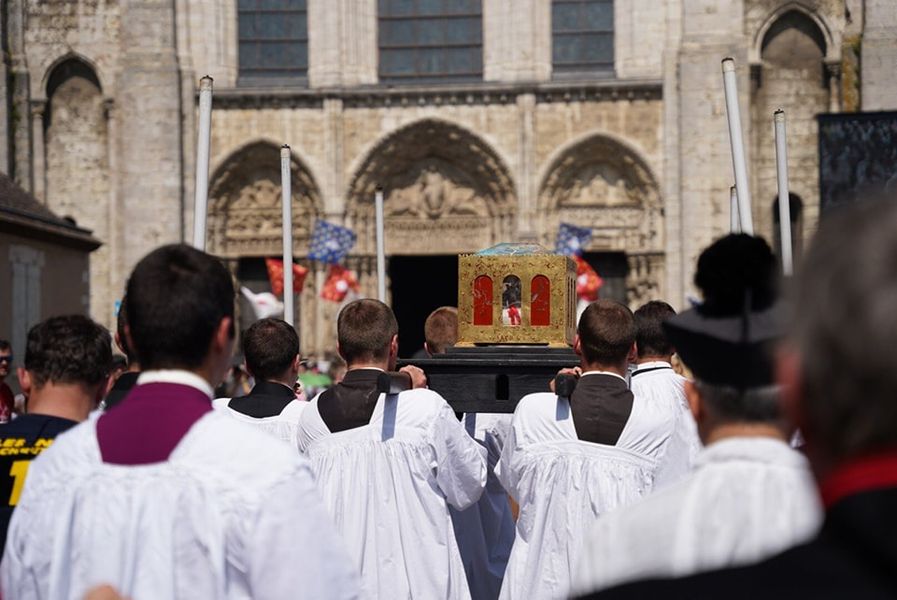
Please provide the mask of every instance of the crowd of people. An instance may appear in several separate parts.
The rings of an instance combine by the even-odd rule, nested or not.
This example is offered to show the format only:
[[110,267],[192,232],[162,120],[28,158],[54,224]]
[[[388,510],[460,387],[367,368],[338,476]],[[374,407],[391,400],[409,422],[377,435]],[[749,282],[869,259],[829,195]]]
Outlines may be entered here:
[[[544,599],[571,597],[894,597],[897,593],[897,525],[890,509],[897,496],[897,369],[890,350],[897,330],[897,203],[870,200],[824,221],[784,299],[775,257],[765,240],[743,234],[725,235],[703,251],[694,277],[702,302],[680,313],[658,299],[635,310],[605,298],[591,303],[580,318],[573,348],[580,360],[573,393],[558,395],[546,380],[544,392],[522,397],[513,414],[456,414],[416,366],[402,367],[412,389],[383,392],[381,373],[397,370],[398,326],[391,308],[373,299],[355,300],[341,309],[336,325],[341,372],[327,389],[311,391],[295,328],[276,318],[260,319],[239,336],[239,378],[233,362],[236,341],[233,282],[220,260],[185,245],[162,246],[139,261],[129,278],[114,335],[84,316],[54,316],[32,327],[17,377],[27,405],[18,411],[5,382],[14,359],[8,343],[0,347],[0,478],[9,496],[0,523],[5,542],[0,574],[3,599],[110,597],[148,598],[349,598]],[[442,354],[457,340],[457,310],[443,306],[424,323],[427,355]],[[114,366],[113,343],[128,363]],[[688,368],[682,375],[674,367],[674,355]]]

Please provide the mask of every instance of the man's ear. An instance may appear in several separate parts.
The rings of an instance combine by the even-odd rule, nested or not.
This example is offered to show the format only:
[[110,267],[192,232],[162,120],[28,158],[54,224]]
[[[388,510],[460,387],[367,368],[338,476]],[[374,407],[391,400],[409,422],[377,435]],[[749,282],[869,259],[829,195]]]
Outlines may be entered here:
[[794,347],[784,346],[777,351],[776,358],[776,379],[780,389],[780,407],[783,415],[790,426],[801,430],[806,439],[807,424],[803,404],[803,380],[800,356]]
[[432,357],[433,355],[433,353],[429,347],[428,343],[425,340],[424,345],[424,349],[428,356]]
[[[136,348],[133,342],[133,338],[131,332],[130,326],[127,324],[125,324],[124,329],[125,336],[125,340],[127,347],[131,349],[132,351]],[[118,335],[116,332],[116,343],[118,343]],[[120,349],[121,347],[120,343],[119,345]]]
[[[298,373],[302,359],[301,353],[297,353],[297,354],[291,364],[291,370],[296,373]],[[248,366],[246,366],[247,373],[249,371]]]
[[17,367],[16,371],[17,373],[17,377],[21,391],[26,396],[31,394],[33,384],[30,373],[24,367]]
[[579,334],[576,334],[574,339],[574,343],[573,348],[576,355],[582,356],[581,343],[581,342]]
[[686,380],[684,383],[684,390],[687,402],[696,423],[700,423],[704,418],[706,413],[696,385],[690,380]]
[[638,352],[637,343],[634,341],[628,353],[627,360],[628,363],[635,363],[638,358]]
[[338,355],[348,364],[348,360],[346,358],[343,354],[342,350],[341,350],[339,342],[337,340],[336,345],[336,350]]
[[390,342],[390,352],[392,356],[398,356],[398,334],[395,334],[392,338]]
[[125,350],[122,344],[122,341],[120,336],[118,332],[114,332],[113,339],[117,348],[123,353],[125,353]]

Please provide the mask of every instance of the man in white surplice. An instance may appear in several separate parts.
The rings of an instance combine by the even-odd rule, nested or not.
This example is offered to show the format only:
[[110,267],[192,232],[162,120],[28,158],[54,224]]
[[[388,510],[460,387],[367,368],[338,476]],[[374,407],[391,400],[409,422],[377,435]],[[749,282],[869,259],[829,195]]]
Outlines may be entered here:
[[280,319],[264,318],[253,323],[242,335],[242,347],[247,369],[255,383],[249,394],[233,398],[216,398],[212,407],[237,420],[284,441],[298,450],[297,439],[299,417],[308,404],[305,400],[296,399],[295,387],[301,362],[299,339],[293,326]]
[[357,598],[359,579],[319,498],[308,463],[285,444],[212,410],[212,390],[229,367],[233,348],[234,291],[229,271],[215,258],[183,244],[160,247],[142,259],[131,274],[127,287],[128,343],[138,354],[143,370],[135,386],[121,403],[66,432],[34,461],[11,524],[0,574],[3,597],[17,600],[82,598],[89,588],[110,583],[125,596],[137,599]]
[[[498,597],[514,538],[514,521],[508,496],[494,473],[494,469],[500,457],[504,441],[510,428],[512,414],[484,413],[466,413],[463,418],[463,425],[468,434],[487,450],[487,482],[483,494],[476,504],[462,511],[449,507],[456,538],[466,573],[472,600],[494,600]],[[447,348],[455,344],[458,337],[457,308],[444,306],[436,309],[426,319],[424,328],[426,353],[431,356],[445,353]]]
[[702,446],[698,436],[696,426],[685,396],[684,387],[686,379],[673,370],[671,362],[674,349],[663,331],[662,323],[676,314],[670,305],[661,301],[650,301],[637,309],[634,314],[636,328],[637,366],[631,374],[630,387],[638,402],[647,410],[670,414],[673,418],[673,427],[669,441],[659,455],[655,481],[655,490],[681,478],[690,471],[696,457]]
[[597,300],[582,313],[573,349],[581,356],[580,378],[569,400],[549,393],[529,394],[517,406],[498,469],[501,482],[520,505],[516,536],[501,592],[501,599],[566,598],[586,526],[599,515],[635,501],[652,490],[655,461],[670,436],[672,416],[648,411],[633,396],[623,376],[631,359],[635,357],[635,327],[630,309],[611,300]]
[[362,576],[363,592],[374,598],[469,599],[467,582],[447,506],[463,509],[478,501],[486,481],[485,451],[467,434],[444,399],[435,392],[420,388],[427,380],[420,369],[404,367],[417,388],[394,395],[380,394],[376,385],[379,373],[394,369],[398,350],[398,327],[391,309],[379,301],[368,299],[351,302],[340,312],[337,323],[338,349],[349,368],[342,382],[315,397],[300,418],[299,445],[310,459],[326,504]]
[[704,296],[704,303],[665,322],[665,331],[696,378],[684,386],[705,449],[699,454],[694,472],[683,480],[655,493],[640,503],[599,519],[587,538],[575,576],[574,593],[586,593],[636,579],[675,576],[757,561],[811,538],[821,522],[821,511],[806,458],[790,448],[778,405],[778,390],[774,384],[772,346],[785,330],[775,298],[775,259],[765,240],[742,234],[723,237],[704,251],[699,259],[696,281]]

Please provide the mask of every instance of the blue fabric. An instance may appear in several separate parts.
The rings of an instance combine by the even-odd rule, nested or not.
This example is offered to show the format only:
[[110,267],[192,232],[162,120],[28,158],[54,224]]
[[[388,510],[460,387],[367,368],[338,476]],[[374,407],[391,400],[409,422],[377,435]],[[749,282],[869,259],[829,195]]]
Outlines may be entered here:
[[556,244],[556,253],[564,255],[576,255],[578,256],[582,254],[582,249],[591,241],[592,229],[580,227],[565,223],[560,223]]
[[350,229],[321,220],[317,220],[310,243],[309,259],[332,264],[339,263],[348,253],[354,245],[356,240],[356,234]]

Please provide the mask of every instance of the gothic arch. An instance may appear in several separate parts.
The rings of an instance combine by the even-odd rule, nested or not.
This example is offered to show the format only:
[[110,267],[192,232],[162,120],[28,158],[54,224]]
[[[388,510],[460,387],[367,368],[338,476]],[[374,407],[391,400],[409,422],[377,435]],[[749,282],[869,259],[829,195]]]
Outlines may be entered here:
[[374,230],[373,199],[377,186],[383,187],[387,234],[387,252],[391,254],[450,254],[473,251],[513,237],[517,198],[514,184],[508,169],[496,150],[479,136],[457,124],[435,119],[425,119],[403,127],[386,136],[364,155],[348,188],[346,221],[359,235],[357,249],[359,253],[374,253]]
[[89,229],[105,244],[90,256],[90,312],[103,322],[112,313],[111,300],[115,295],[111,287],[110,242],[115,233],[110,226],[111,197],[110,150],[107,111],[102,85],[91,63],[78,55],[70,54],[59,60],[46,72],[42,90],[47,99],[38,106],[33,106],[42,121],[36,119],[32,134],[43,143],[35,143],[36,178],[41,177],[45,186],[43,196],[49,208],[60,215],[74,220],[79,225]]
[[749,62],[756,65],[761,62],[764,47],[771,29],[785,16],[795,12],[805,17],[814,24],[824,42],[824,59],[826,63],[836,63],[841,61],[841,40],[835,38],[834,31],[828,24],[823,16],[811,8],[800,2],[793,1],[782,4],[769,14],[755,33],[752,44],[749,50]]
[[664,279],[664,227],[662,203],[657,179],[641,153],[631,144],[605,133],[592,132],[575,139],[555,151],[542,170],[537,201],[539,235],[544,246],[553,247],[559,224],[565,222],[590,228],[593,236],[586,252],[605,252],[626,253],[627,272],[625,281],[627,301],[634,307],[647,300],[662,297]]
[[43,69],[43,75],[39,81],[39,87],[33,91],[35,100],[51,97],[54,90],[59,84],[59,79],[73,72],[91,80],[101,92],[109,89],[108,82],[95,62],[86,56],[77,52],[71,51],[63,55],[56,57]]
[[[276,256],[282,252],[282,217],[281,194],[280,149],[278,145],[265,140],[255,140],[239,148],[217,166],[210,181],[208,227],[209,251],[217,255],[229,258],[244,256]],[[292,211],[294,250],[296,257],[306,253],[313,222],[323,211],[319,188],[306,164],[293,153],[291,168]]]

